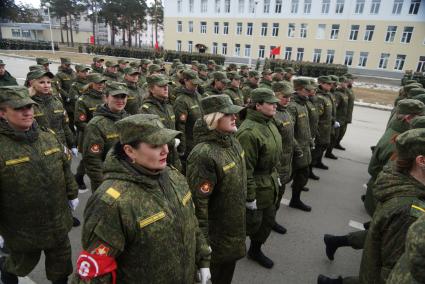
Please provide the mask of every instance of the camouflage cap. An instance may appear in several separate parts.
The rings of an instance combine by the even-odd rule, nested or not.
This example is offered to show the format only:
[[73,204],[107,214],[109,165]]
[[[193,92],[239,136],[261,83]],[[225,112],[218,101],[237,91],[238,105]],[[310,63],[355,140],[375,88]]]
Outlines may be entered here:
[[207,65],[205,64],[199,64],[198,66],[198,70],[201,71],[207,71]]
[[231,63],[227,66],[232,69],[237,69],[238,68],[237,64],[233,63]]
[[32,70],[40,69],[45,70],[44,66],[40,65],[32,65],[30,66],[29,67],[29,71],[34,71]]
[[190,80],[195,84],[199,85],[203,83],[203,81],[199,79],[197,72],[196,72],[192,70],[184,70],[182,73],[182,75],[183,79]]
[[215,65],[215,71],[221,71],[219,72],[224,71],[224,67],[221,65]]
[[162,69],[159,65],[155,64],[153,64],[148,67],[148,71],[149,73],[158,72],[162,70]]
[[126,74],[133,75],[136,74],[140,74],[139,70],[135,68],[131,67],[126,67],[126,69],[125,67],[123,71],[125,75]]
[[216,65],[216,62],[213,60],[208,60],[207,64],[210,65]]
[[88,82],[99,83],[105,82],[108,80],[100,74],[98,73],[91,73],[93,74],[89,74],[87,77]]
[[248,65],[246,65],[244,64],[240,66],[240,70],[242,70],[249,69]]
[[118,62],[118,64],[127,64],[130,62],[128,60],[124,59],[119,59]]
[[272,85],[272,90],[276,93],[278,92],[282,94],[286,97],[290,97],[294,92],[294,90],[292,86],[290,84],[278,81],[279,82],[273,82]]
[[36,61],[37,65],[43,65],[50,64],[49,60],[46,58],[36,58]]
[[348,81],[348,78],[344,76],[340,76],[339,79],[339,81],[340,83],[344,83]]
[[344,76],[349,79],[351,80],[356,79],[358,78],[356,77],[350,73],[346,73],[342,76]]
[[262,73],[260,74],[265,75],[271,75],[273,72],[272,73],[271,69],[263,69]]
[[80,64],[75,66],[76,71],[80,72],[85,71],[87,70],[88,72],[91,68],[85,65]]
[[406,85],[413,83],[420,83],[416,80],[412,79],[408,80],[406,80],[405,82],[405,86]]
[[130,64],[130,67],[137,68],[140,66],[139,62],[138,62],[132,61],[134,62],[130,62],[129,66]]
[[93,62],[96,62],[105,61],[103,58],[99,57],[93,57]]
[[4,61],[0,59],[0,66],[4,66],[6,64],[3,62]]
[[333,80],[328,76],[322,76],[318,77],[318,81],[319,85],[321,83],[327,83],[332,84],[333,82]]
[[185,70],[186,68],[187,67],[183,64],[179,64],[175,67],[177,71]]
[[124,118],[120,120],[115,123],[120,139],[121,144],[126,144],[137,141],[141,141],[153,145],[163,145],[168,143],[181,133],[181,132],[165,128],[165,127],[161,121],[159,116],[151,114],[136,114],[131,116]]
[[311,84],[310,79],[302,78],[296,78],[298,79],[294,79],[293,82],[294,88],[296,89],[300,87],[305,88],[307,90],[313,90],[316,88]]
[[153,60],[153,63],[156,64],[160,65],[163,64],[163,60],[161,58],[157,58]]
[[41,78],[45,76],[49,77],[50,79],[54,78],[54,74],[49,71],[45,71],[44,69],[36,69],[32,71],[31,71],[27,74],[27,78],[28,80],[32,80]]
[[232,71],[227,73],[227,78],[230,80],[236,79],[234,80],[239,80],[243,77],[240,75],[239,75],[237,71]]
[[284,69],[285,73],[288,73],[294,75],[296,74],[296,70],[295,72],[294,68],[290,67],[288,67]]
[[416,116],[410,121],[410,125],[411,129],[424,128],[425,128],[425,116]]
[[420,101],[425,104],[425,91],[424,93],[417,95],[411,98],[419,101]]
[[153,62],[151,60],[147,59],[142,59],[141,58],[140,65],[145,65],[150,64]]
[[216,80],[220,81],[226,84],[232,82],[227,78],[226,73],[217,71],[216,71],[212,73],[212,77],[215,81]]
[[310,83],[315,89],[318,88],[318,85],[315,79],[310,79]]
[[396,149],[398,158],[403,159],[411,159],[415,158],[419,155],[425,155],[425,129],[421,128],[416,129],[412,129],[405,132],[399,135],[396,139]]
[[148,85],[151,86],[153,85],[162,86],[168,85],[170,82],[166,77],[165,75],[159,74],[155,74],[148,76],[146,79]]
[[404,92],[407,93],[412,89],[417,88],[422,88],[422,85],[419,83],[412,83],[408,84],[402,87]]
[[109,81],[106,85],[106,94],[109,95],[114,96],[123,94],[128,95],[129,93],[128,88],[127,90],[126,84],[122,83],[115,82]]
[[425,89],[423,88],[414,88],[410,89],[407,93],[407,95],[409,98],[414,97],[418,95],[423,94],[425,93]]
[[0,87],[0,105],[5,104],[15,109],[23,107],[28,105],[35,104],[37,104],[30,97],[29,92],[27,88],[22,86],[3,86],[5,87]]
[[251,101],[254,103],[261,102],[272,103],[276,103],[280,101],[276,98],[276,97],[273,91],[267,88],[258,88],[251,91]]
[[64,57],[62,57],[60,58],[61,64],[71,64],[71,62],[70,58]]
[[397,107],[397,113],[403,115],[423,115],[425,110],[425,104],[420,101],[413,99],[403,99],[398,102]]
[[192,60],[194,61],[191,61],[191,65],[196,66],[200,63],[196,60]]
[[248,74],[249,77],[254,77],[258,79],[260,78],[260,75],[258,71],[254,70],[250,70]]
[[203,98],[201,101],[202,111],[203,109],[204,115],[205,115],[213,113],[218,112],[226,114],[235,114],[239,112],[244,108],[233,104],[229,96],[225,95],[214,95]]
[[274,67],[274,73],[283,73],[284,71],[284,69],[280,67],[276,67],[275,69]]
[[105,66],[108,67],[119,67],[119,64],[112,61],[106,61]]
[[332,83],[339,83],[339,77],[335,75],[331,75],[327,76],[334,82]]

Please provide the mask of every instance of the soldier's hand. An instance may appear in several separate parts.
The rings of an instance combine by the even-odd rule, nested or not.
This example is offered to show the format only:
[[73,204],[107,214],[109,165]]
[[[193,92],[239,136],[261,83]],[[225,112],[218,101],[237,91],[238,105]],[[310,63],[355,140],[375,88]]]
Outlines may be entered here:
[[339,128],[340,127],[340,123],[337,121],[335,121],[333,127],[335,128]]
[[176,150],[179,145],[180,145],[181,141],[180,139],[176,138],[175,137],[175,142],[174,146]]
[[249,202],[247,200],[246,204],[246,208],[250,210],[257,210],[256,200]]
[[209,268],[200,268],[198,272],[198,276],[200,280],[201,284],[205,284],[211,279],[211,275],[210,270]]
[[75,157],[78,157],[78,149],[76,147],[72,147],[74,148],[71,148],[72,155]]
[[78,206],[79,202],[79,200],[80,199],[76,198],[72,200],[69,200],[68,202],[70,207],[74,212],[75,210]]

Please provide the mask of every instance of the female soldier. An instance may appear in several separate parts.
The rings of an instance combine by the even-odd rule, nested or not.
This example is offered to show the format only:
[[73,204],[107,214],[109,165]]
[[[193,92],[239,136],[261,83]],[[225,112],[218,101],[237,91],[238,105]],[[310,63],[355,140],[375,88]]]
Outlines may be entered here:
[[104,164],[104,181],[88,201],[84,214],[85,221],[82,236],[83,251],[77,261],[77,269],[76,282],[135,284],[133,283],[193,283],[196,266],[200,269],[202,283],[206,283],[209,277],[209,260],[210,250],[198,226],[190,190],[184,177],[177,170],[167,167],[168,143],[181,132],[164,128],[157,115],[137,114],[118,121],[116,125],[120,140],[109,153]]
[[94,113],[94,117],[88,124],[86,128],[86,134],[84,138],[83,151],[83,159],[86,172],[90,179],[92,192],[94,192],[101,183],[103,179],[102,166],[108,152],[118,140],[118,134],[115,126],[115,122],[125,117],[127,112],[124,109],[126,105],[128,92],[124,85],[117,83],[111,83],[107,85],[106,94],[106,103],[98,106]]
[[246,170],[242,147],[233,135],[236,131],[236,114],[244,108],[232,104],[230,97],[223,95],[213,95],[201,100],[201,106],[204,111],[203,122],[204,131],[197,136],[197,144],[188,157],[187,176],[191,190],[195,197],[196,214],[200,223],[200,227],[212,248],[211,270],[213,283],[231,283],[237,260],[245,256],[245,244],[246,232],[245,228]]
[[277,169],[282,152],[282,139],[280,134],[273,121],[273,118],[276,113],[277,103],[279,101],[275,96],[272,90],[265,88],[259,88],[251,91],[251,102],[248,107],[246,119],[243,122],[237,134],[237,137],[241,144],[245,152],[245,157],[247,172],[247,197],[246,201],[247,213],[247,232],[251,239],[251,244],[248,252],[248,256],[266,268],[271,268],[273,265],[273,261],[264,255],[261,250],[261,246],[267,239],[275,222],[276,205],[279,189],[278,173]]

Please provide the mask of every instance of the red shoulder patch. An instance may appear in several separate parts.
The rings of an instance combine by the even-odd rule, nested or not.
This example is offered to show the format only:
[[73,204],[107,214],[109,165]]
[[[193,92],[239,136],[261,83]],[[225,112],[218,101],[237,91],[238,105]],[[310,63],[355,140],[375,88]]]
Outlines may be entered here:
[[212,191],[212,186],[211,182],[207,181],[206,181],[202,183],[199,188],[199,191],[204,194],[210,194]]
[[81,121],[86,121],[87,120],[87,116],[84,114],[80,114],[79,119]]
[[95,154],[99,153],[101,148],[99,144],[93,144],[92,146],[91,144],[90,151],[93,153],[97,153]]
[[183,114],[180,115],[179,118],[180,121],[186,121],[187,119],[187,115],[183,113]]

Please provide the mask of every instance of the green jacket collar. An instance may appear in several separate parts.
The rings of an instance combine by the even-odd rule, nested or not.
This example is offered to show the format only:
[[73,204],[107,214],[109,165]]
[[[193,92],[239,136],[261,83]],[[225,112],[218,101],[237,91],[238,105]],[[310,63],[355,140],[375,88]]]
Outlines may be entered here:
[[259,123],[263,124],[267,124],[272,118],[273,117],[268,117],[263,114],[260,112],[255,110],[249,109],[247,111],[247,116],[246,118]]

